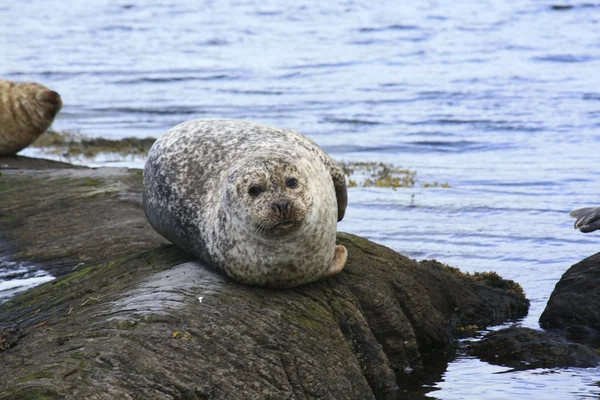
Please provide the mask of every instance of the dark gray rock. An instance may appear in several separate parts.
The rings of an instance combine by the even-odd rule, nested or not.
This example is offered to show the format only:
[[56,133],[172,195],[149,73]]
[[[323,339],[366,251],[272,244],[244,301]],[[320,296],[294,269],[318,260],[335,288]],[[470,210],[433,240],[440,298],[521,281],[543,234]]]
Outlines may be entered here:
[[592,349],[581,344],[570,342],[560,335],[528,328],[509,328],[494,332],[469,347],[469,353],[489,363],[508,366],[519,370],[539,368],[568,367],[596,367],[600,362],[600,356]]
[[600,252],[581,261],[567,270],[556,285],[545,309],[540,318],[541,327],[548,330],[562,330],[569,339],[596,347],[600,347]]

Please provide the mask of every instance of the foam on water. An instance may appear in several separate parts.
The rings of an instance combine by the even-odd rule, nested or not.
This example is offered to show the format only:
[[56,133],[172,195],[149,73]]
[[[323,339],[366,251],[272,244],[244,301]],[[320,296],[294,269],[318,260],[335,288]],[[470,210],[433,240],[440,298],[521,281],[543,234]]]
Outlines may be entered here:
[[0,303],[4,302],[17,293],[54,279],[54,277],[40,269],[39,266],[23,262],[10,261],[5,257],[0,256]]

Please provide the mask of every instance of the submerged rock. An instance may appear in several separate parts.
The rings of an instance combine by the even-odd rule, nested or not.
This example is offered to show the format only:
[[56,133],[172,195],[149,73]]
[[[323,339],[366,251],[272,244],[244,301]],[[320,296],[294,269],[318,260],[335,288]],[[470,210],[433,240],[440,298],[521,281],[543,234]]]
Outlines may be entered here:
[[445,361],[456,349],[455,333],[472,324],[482,327],[525,315],[530,304],[519,291],[502,289],[512,284],[494,284],[464,275],[435,261],[417,263],[385,247],[354,235],[339,233],[337,240],[347,248],[350,256],[343,272],[329,279],[286,290],[264,289],[239,284],[195,260],[192,256],[166,243],[148,226],[141,209],[141,171],[108,168],[82,169],[4,170],[0,178],[0,231],[13,258],[39,260],[63,277],[23,293],[0,306],[0,332],[10,332],[10,344],[0,354],[0,399],[35,397],[86,399],[143,398],[280,399],[291,398],[364,399],[391,396],[407,389],[406,376],[416,376],[435,359]]
[[560,335],[528,328],[509,328],[494,332],[470,346],[469,353],[476,356],[489,363],[508,366],[520,370],[539,368],[568,367],[594,367],[600,363],[600,356],[592,349],[581,344],[570,342]]
[[556,285],[545,309],[540,318],[540,325],[545,329],[560,330],[564,332],[569,339],[591,345],[595,347],[600,347],[600,252],[581,261],[567,270]]

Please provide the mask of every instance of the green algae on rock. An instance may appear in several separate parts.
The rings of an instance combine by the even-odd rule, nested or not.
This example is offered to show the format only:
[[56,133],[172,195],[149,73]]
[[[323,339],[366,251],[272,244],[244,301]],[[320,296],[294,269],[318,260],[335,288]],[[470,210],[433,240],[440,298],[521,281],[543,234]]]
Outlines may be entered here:
[[[348,180],[348,187],[368,187],[389,188],[396,190],[399,188],[413,188],[417,182],[417,172],[406,168],[401,168],[388,163],[376,162],[341,162]],[[450,183],[440,183],[435,181],[432,183],[426,183],[422,184],[422,188],[450,188]]]
[[145,156],[148,152],[155,140],[154,138],[136,138],[132,137],[115,140],[102,138],[93,138],[85,136],[77,132],[69,131],[60,131],[49,130],[30,146],[42,149],[51,154],[64,155],[65,158],[72,157],[83,156],[87,158],[92,158],[102,153],[112,153],[124,156]]
[[522,297],[525,298],[525,293],[521,285],[514,281],[501,278],[496,272],[491,271],[470,273],[468,272],[462,272],[459,268],[453,267],[435,260],[421,260],[419,263],[428,267],[438,269],[442,269],[452,274],[472,282],[479,282],[488,286],[503,289]]
[[399,168],[392,165],[380,162],[340,162],[347,177],[349,177],[348,187],[354,187],[358,186],[365,187],[386,187],[394,189],[402,187],[410,188],[414,186],[416,179],[416,172],[408,169]]
[[440,183],[437,181],[432,182],[434,183],[427,183],[423,184],[423,187],[426,188],[449,188],[451,187],[449,183]]

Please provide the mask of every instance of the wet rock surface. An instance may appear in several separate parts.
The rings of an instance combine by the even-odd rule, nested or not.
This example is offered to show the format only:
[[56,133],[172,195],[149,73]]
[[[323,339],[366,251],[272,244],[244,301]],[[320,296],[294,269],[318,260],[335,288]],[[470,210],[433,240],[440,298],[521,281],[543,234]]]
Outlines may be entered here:
[[600,362],[600,357],[593,349],[581,344],[570,342],[559,334],[526,328],[509,328],[494,332],[469,347],[469,353],[489,363],[508,366],[519,370],[539,368],[570,367],[596,367]]
[[11,258],[37,262],[55,276],[62,276],[90,263],[121,257],[135,251],[152,249],[168,242],[151,229],[141,209],[141,171],[122,168],[101,168],[95,169],[76,167],[61,162],[16,156],[0,158],[0,250]]
[[591,345],[596,348],[600,348],[600,252],[581,261],[567,270],[556,285],[545,309],[540,318],[540,324],[544,329],[561,331],[571,340]]
[[348,266],[338,276],[292,289],[282,290],[256,288],[238,284],[195,260],[191,255],[167,243],[149,228],[141,209],[141,171],[121,169],[53,168],[27,170],[22,163],[19,169],[2,169],[0,179],[0,230],[7,254],[16,259],[37,260],[62,277],[23,293],[0,306],[0,330],[11,344],[0,351],[0,399],[42,398],[95,399],[133,398],[212,399],[350,399],[389,398],[406,394],[407,377],[416,377],[436,359],[444,361],[456,348],[455,334],[468,325],[486,326],[525,315],[529,304],[522,294],[475,279],[435,262],[417,263],[385,247],[351,234],[338,233],[338,242],[349,250]]

